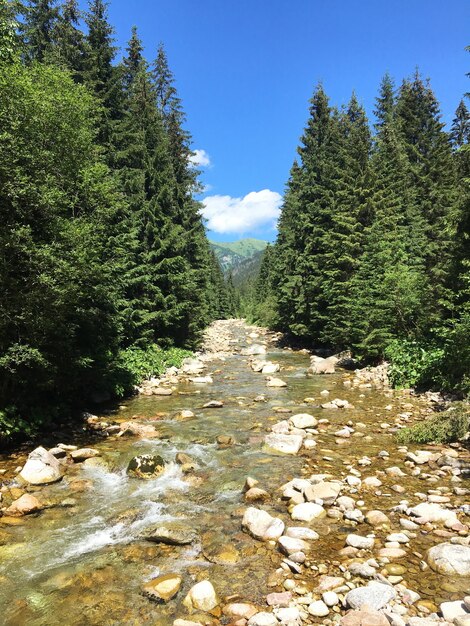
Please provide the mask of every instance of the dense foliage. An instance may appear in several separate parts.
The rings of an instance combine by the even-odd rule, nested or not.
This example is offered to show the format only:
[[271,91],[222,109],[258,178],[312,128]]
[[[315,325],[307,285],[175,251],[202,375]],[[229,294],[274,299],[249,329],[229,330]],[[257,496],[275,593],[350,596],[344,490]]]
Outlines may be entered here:
[[265,256],[257,287],[254,309],[257,319],[309,343],[339,351],[348,348],[365,360],[392,359],[392,380],[399,386],[420,385],[468,393],[470,389],[470,278],[469,274],[470,162],[470,113],[462,100],[449,133],[441,122],[438,103],[428,82],[416,73],[396,90],[390,76],[384,77],[377,100],[374,133],[355,94],[343,109],[332,107],[322,86],[317,86],[310,104],[310,114],[288,182],[274,250]]
[[470,412],[467,405],[460,403],[454,403],[456,404],[446,411],[435,414],[431,417],[399,431],[397,435],[398,442],[406,444],[411,443],[423,444],[424,443],[450,443],[462,440],[469,431],[470,427]]
[[52,0],[30,0],[24,4],[2,1],[0,12],[0,279],[3,312],[0,318],[0,435],[31,431],[62,413],[71,411],[95,396],[122,393],[127,381],[158,371],[182,352],[163,354],[160,349],[194,348],[207,322],[226,313],[227,288],[210,247],[194,192],[198,190],[197,172],[191,164],[190,136],[184,128],[185,118],[163,47],[158,48],[156,63],[148,64],[135,28],[122,60],[116,64],[112,25],[108,23],[106,1],[90,0],[88,13],[81,15],[75,0],[66,0],[59,6]]

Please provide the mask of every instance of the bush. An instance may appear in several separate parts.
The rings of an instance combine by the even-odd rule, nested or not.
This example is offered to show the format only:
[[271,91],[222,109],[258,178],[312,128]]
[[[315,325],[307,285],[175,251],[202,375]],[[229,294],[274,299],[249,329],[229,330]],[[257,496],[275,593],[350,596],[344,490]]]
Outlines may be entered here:
[[402,429],[397,435],[398,442],[403,444],[414,443],[420,444],[427,443],[449,443],[461,440],[469,430],[470,426],[470,412],[468,406],[459,405],[414,425],[408,428]]
[[430,386],[438,382],[440,366],[445,353],[442,348],[434,346],[423,346],[414,341],[398,340],[398,339],[391,342],[387,347],[385,351],[385,356],[390,362],[389,372],[388,373],[391,384],[395,387],[402,388]]
[[146,348],[141,348],[131,347],[120,352],[119,356],[115,387],[114,392],[117,397],[122,397],[131,391],[132,385],[137,385],[153,376],[160,376],[168,367],[175,367],[179,368],[185,358],[192,356],[193,352],[179,348],[172,348],[164,350],[155,345],[151,345]]

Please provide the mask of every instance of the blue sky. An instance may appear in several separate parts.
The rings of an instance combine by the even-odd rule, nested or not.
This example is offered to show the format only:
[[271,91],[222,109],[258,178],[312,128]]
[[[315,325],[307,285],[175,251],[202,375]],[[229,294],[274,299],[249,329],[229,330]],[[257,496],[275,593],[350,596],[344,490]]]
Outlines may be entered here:
[[442,107],[444,122],[449,123],[464,92],[470,90],[470,81],[464,75],[470,71],[470,54],[463,49],[470,44],[470,1],[464,0],[261,0],[110,0],[110,19],[116,30],[117,43],[124,47],[132,25],[136,25],[145,44],[147,57],[153,59],[158,42],[164,42],[188,119],[187,125],[192,134],[200,161],[207,161],[201,178],[207,187],[204,196],[211,239],[226,241],[249,235],[270,240],[275,237],[275,223],[286,181],[307,116],[309,99],[316,83],[321,80],[333,104],[340,105],[348,100],[353,88],[371,116],[381,76],[388,70],[398,84],[418,66],[424,76],[429,78]]

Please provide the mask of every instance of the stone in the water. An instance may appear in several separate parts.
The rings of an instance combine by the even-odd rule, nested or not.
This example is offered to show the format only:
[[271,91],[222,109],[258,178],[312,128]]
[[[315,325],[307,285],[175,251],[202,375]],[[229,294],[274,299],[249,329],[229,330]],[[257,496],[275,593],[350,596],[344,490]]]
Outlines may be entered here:
[[270,494],[264,490],[256,487],[249,489],[245,494],[245,500],[248,502],[264,502],[270,499]]
[[255,538],[268,541],[269,540],[277,540],[283,534],[285,526],[281,519],[272,517],[268,512],[250,506],[245,512],[242,522],[242,527],[246,530]]
[[154,387],[153,389],[152,387],[152,395],[161,396],[168,396],[173,394],[173,390],[169,388],[158,387]]
[[147,540],[152,542],[165,544],[168,545],[188,545],[194,542],[197,538],[196,532],[190,529],[162,526],[155,526],[157,527],[147,529],[142,533],[142,537]]
[[287,536],[281,536],[278,541],[282,552],[283,552],[288,556],[294,553],[299,552],[304,552],[309,550],[310,546],[306,541],[302,539],[294,538]]
[[155,478],[161,475],[165,468],[165,463],[161,456],[155,455],[140,455],[131,459],[128,465],[127,472],[132,476],[149,479],[150,478]]
[[275,363],[268,362],[263,365],[262,370],[261,369],[262,374],[272,374],[276,373],[280,371],[280,365]]
[[213,400],[210,401],[203,405],[203,408],[222,408],[224,405],[223,401]]
[[323,481],[305,488],[304,495],[308,501],[322,500],[324,505],[331,505],[335,502],[340,492],[342,486],[338,483],[331,482]]
[[248,626],[278,626],[279,622],[273,613],[265,612],[260,612],[251,617],[248,622]]
[[318,425],[318,420],[313,416],[309,414],[305,413],[306,414],[300,413],[302,414],[297,414],[292,416],[289,421],[295,428],[304,429],[310,428],[314,428]]
[[353,534],[349,534],[346,539],[346,544],[355,548],[361,549],[365,549],[369,550],[373,548],[374,544],[374,538],[368,537],[364,537],[359,535]]
[[258,608],[254,605],[250,603],[231,603],[224,606],[222,610],[223,615],[233,619],[248,619],[257,613],[258,613]]
[[287,387],[287,383],[281,379],[279,378],[272,377],[268,377],[266,385],[267,387],[280,388]]
[[92,458],[99,456],[101,453],[97,450],[93,448],[83,448],[70,452],[70,455],[75,462],[79,462],[84,461],[87,459]]
[[160,576],[150,581],[143,586],[143,591],[145,595],[159,602],[167,602],[173,598],[179,591],[183,580],[179,574],[165,574],[167,575]]
[[466,546],[457,544],[445,543],[441,543],[428,550],[427,556],[427,560],[431,568],[440,574],[449,575],[470,576],[470,546]]
[[185,421],[194,418],[195,416],[194,412],[190,410],[184,409],[175,414],[174,419],[177,421]]
[[189,591],[183,603],[189,610],[198,610],[208,612],[214,609],[219,603],[215,590],[211,582],[207,580],[204,580],[194,585]]
[[36,497],[30,494],[24,494],[16,500],[6,509],[5,514],[8,516],[18,517],[32,513],[36,512],[44,508]]
[[284,454],[297,454],[302,445],[303,439],[302,435],[286,435],[273,433],[265,436],[265,444],[267,448]]
[[34,485],[38,485],[51,483],[59,481],[62,477],[62,471],[59,461],[49,452],[44,448],[40,446],[30,453],[26,462],[19,475],[27,482]]
[[347,606],[354,609],[360,609],[366,606],[374,610],[379,610],[396,597],[396,592],[392,586],[373,581],[363,587],[359,587],[348,592],[345,598]]
[[247,348],[244,348],[241,352],[242,355],[247,356],[251,356],[262,355],[266,354],[267,351],[265,346],[263,345],[258,344],[254,344]]

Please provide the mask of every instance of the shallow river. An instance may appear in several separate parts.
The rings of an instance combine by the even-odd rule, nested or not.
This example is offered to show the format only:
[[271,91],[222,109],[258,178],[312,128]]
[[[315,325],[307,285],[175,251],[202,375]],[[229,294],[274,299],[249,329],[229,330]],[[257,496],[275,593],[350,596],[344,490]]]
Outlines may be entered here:
[[[391,453],[384,466],[403,465],[404,457],[398,451],[391,432],[381,427],[382,421],[392,423],[404,403],[415,402],[418,411],[424,404],[397,393],[348,388],[342,384],[347,372],[307,379],[308,355],[271,347],[267,358],[282,364],[281,378],[289,385],[284,389],[267,389],[263,375],[251,371],[247,358],[238,354],[208,364],[214,383],[205,385],[180,383],[172,397],[143,396],[129,400],[111,416],[118,421],[132,418],[155,424],[162,438],[142,440],[135,437],[109,438],[91,445],[99,449],[107,466],[85,468],[81,463],[69,468],[62,482],[38,489],[41,498],[55,504],[38,515],[18,518],[18,525],[3,524],[0,517],[0,601],[3,625],[30,626],[134,624],[165,626],[188,613],[181,603],[187,591],[198,580],[209,577],[221,598],[236,597],[261,603],[267,593],[283,589],[269,578],[283,558],[276,549],[254,540],[240,529],[244,505],[242,489],[247,475],[256,478],[273,497],[267,510],[288,522],[287,505],[278,498],[278,486],[303,473],[330,473],[341,480],[363,455],[373,458],[384,448]],[[270,424],[286,417],[275,412],[277,407],[328,418],[333,426],[318,433],[316,448],[293,457],[264,453],[263,438]],[[432,602],[463,597],[465,582],[441,577],[429,571],[421,572],[419,566],[424,549],[443,539],[422,534],[413,544],[406,563],[405,583]],[[341,559],[337,555],[348,532],[358,532],[342,521],[326,518],[314,524],[321,537],[314,547],[314,558],[330,573],[337,575]],[[388,510],[405,498],[416,504],[420,501],[412,494],[434,487],[409,474],[403,479],[384,478],[380,497],[372,491],[360,495],[367,509]],[[174,521],[197,531],[200,540],[191,546],[173,547],[154,544],[139,538],[147,527]],[[159,573],[180,572],[185,580],[179,595],[167,605],[157,605],[142,594],[142,584]],[[128,477],[125,470],[130,459],[140,453],[157,453],[170,463],[162,477],[147,481]],[[303,403],[304,397],[314,397],[319,405],[323,388],[331,391],[330,398],[348,399],[356,408],[334,411]],[[333,432],[349,421],[367,424],[362,437],[354,437],[339,446]],[[177,451],[189,454],[197,464],[195,472],[185,475],[174,461]],[[0,456],[0,466],[9,470],[3,477],[7,485],[14,486],[11,459]],[[247,329],[236,327],[234,337],[240,348],[250,343]],[[173,416],[182,409],[191,409],[197,416],[187,421],[174,421]],[[236,443],[222,448],[215,442],[218,435],[231,435]],[[224,400],[223,409],[201,409],[211,399]],[[374,475],[384,461],[376,459],[363,475]],[[310,585],[318,572],[313,570],[298,577]],[[406,493],[397,493],[387,487],[400,482]],[[266,402],[253,402],[260,393],[265,395]],[[444,476],[438,487],[451,487]],[[454,498],[456,505],[465,501]]]

